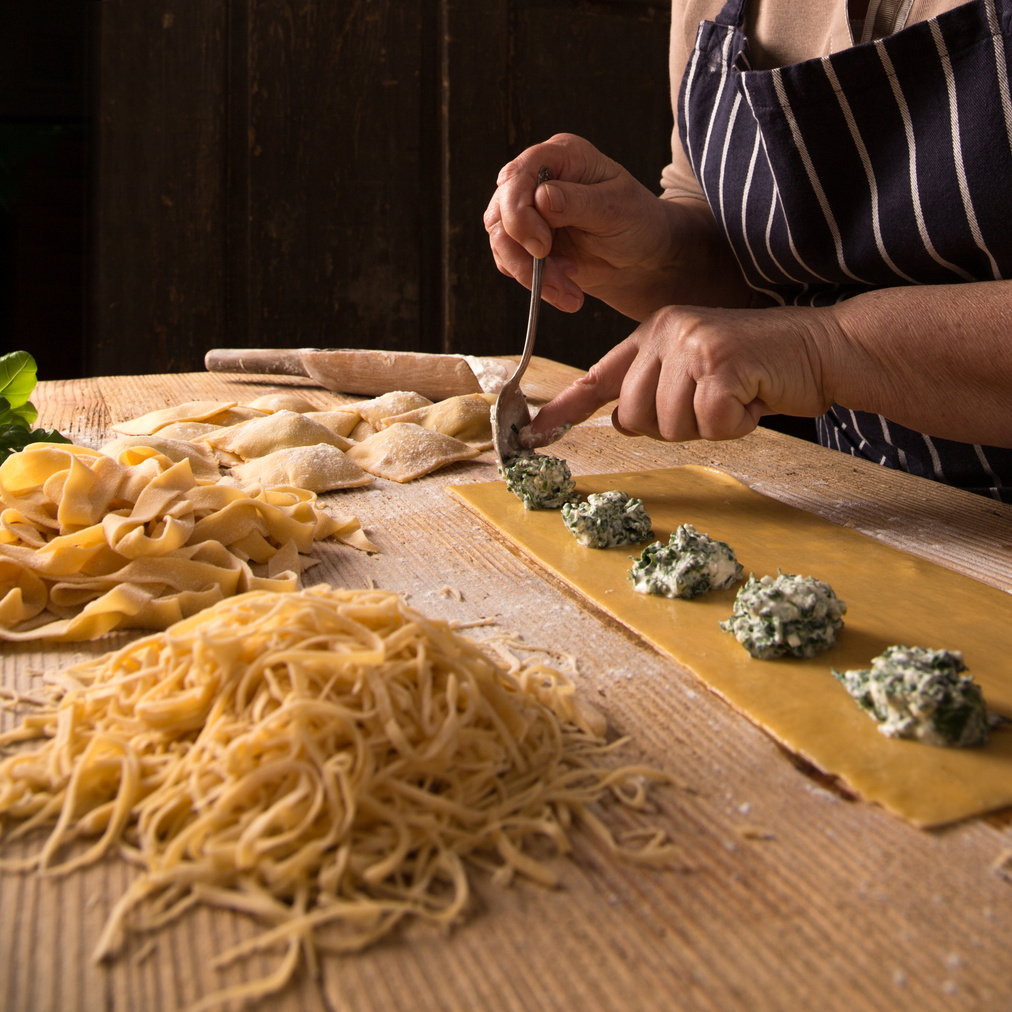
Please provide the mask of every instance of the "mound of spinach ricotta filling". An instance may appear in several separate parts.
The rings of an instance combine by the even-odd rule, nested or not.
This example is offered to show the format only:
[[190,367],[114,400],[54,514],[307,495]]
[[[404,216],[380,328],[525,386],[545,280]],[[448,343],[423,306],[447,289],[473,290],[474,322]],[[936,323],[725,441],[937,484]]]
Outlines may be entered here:
[[989,719],[981,689],[969,676],[962,674],[966,669],[961,652],[894,645],[872,660],[870,668],[840,672],[834,669],[833,674],[863,710],[878,722],[878,730],[886,736],[920,741],[931,745],[965,747],[987,744],[989,730]]
[[664,596],[670,598],[692,598],[714,589],[725,589],[737,582],[743,571],[728,543],[712,539],[689,524],[682,524],[670,535],[668,545],[658,540],[646,547],[631,568],[629,576],[637,592]]
[[521,499],[526,509],[558,509],[575,498],[575,484],[566,460],[532,452],[525,452],[508,459],[499,469],[506,481],[507,489]]
[[599,493],[590,493],[584,502],[567,503],[562,506],[562,521],[579,543],[592,548],[603,548],[636,543],[645,540],[652,535],[652,523],[641,499],[633,498],[626,493],[618,490]]
[[835,644],[836,632],[843,626],[846,604],[838,599],[830,586],[816,578],[781,573],[774,577],[767,575],[757,579],[753,574],[737,594],[730,619],[720,623],[722,629],[731,633],[754,658],[768,659],[789,655],[810,659]]

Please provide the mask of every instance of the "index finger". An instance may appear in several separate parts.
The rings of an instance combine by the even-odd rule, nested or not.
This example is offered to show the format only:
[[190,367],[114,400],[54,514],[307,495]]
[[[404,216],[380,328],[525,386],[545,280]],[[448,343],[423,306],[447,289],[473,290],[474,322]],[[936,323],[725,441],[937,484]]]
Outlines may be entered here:
[[590,417],[601,407],[619,397],[625,376],[638,353],[638,346],[633,338],[628,338],[609,352],[584,375],[562,391],[542,408],[529,425],[520,432],[520,443],[530,449],[546,445],[561,437],[572,425],[578,424]]
[[497,189],[485,214],[486,230],[498,220],[507,235],[531,256],[540,259],[548,256],[552,243],[552,230],[535,205],[535,194],[540,183],[539,174],[544,162],[537,157],[537,146],[526,151],[501,169],[497,181]]

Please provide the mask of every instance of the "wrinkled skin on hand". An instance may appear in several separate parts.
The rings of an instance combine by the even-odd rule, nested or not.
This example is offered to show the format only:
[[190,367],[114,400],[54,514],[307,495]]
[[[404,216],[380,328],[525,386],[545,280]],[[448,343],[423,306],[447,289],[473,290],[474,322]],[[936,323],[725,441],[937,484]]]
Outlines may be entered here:
[[[664,204],[624,169],[580,137],[559,133],[544,143],[531,146],[499,172],[496,190],[483,217],[496,267],[530,289],[533,257],[546,258],[542,298],[561,310],[572,313],[582,306],[586,292],[614,304],[612,289],[634,279],[637,269],[656,269],[670,257],[671,230]],[[538,186],[538,172],[543,165],[550,170],[553,179]]]
[[653,314],[582,377],[545,406],[524,433],[524,442],[536,447],[556,439],[559,426],[581,422],[607,403],[618,398],[612,421],[621,432],[669,441],[734,439],[750,433],[765,413],[818,416],[833,403],[822,374],[822,348],[835,337],[827,328],[832,319],[816,310],[794,306],[760,311],[667,307]]
[[[930,436],[1012,448],[1012,281],[1000,280],[942,285],[912,285],[870,290],[830,306],[750,308],[754,297],[705,200],[655,195],[584,139],[562,133],[528,149],[502,169],[484,220],[497,269],[530,288],[533,257],[546,257],[543,298],[563,311],[576,312],[589,294],[641,324],[579,381],[546,405],[520,438],[529,448],[542,447],[613,399],[619,401],[612,418],[620,431],[668,440],[737,438],[749,433],[766,413],[818,417],[833,403],[877,414]],[[539,167],[547,167],[555,178],[538,186]]]

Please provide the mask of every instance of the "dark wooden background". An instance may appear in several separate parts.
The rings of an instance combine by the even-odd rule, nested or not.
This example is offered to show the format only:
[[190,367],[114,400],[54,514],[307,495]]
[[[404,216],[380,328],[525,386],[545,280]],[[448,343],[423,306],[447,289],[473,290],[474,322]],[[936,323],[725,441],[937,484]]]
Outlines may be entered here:
[[[209,347],[374,347],[488,354],[519,352],[527,310],[526,292],[494,269],[481,219],[500,166],[525,146],[562,129],[584,134],[654,190],[667,157],[671,125],[666,67],[668,0],[165,0],[157,5],[129,0],[34,0],[0,6],[0,126],[31,142],[7,174],[19,184],[18,198],[0,211],[0,333],[4,350],[22,347],[36,355],[42,378],[200,369]],[[545,307],[538,352],[585,367],[631,330],[630,322],[595,302],[572,317]]]
[[33,1],[29,3],[0,3],[0,352],[21,348],[33,352],[45,378],[65,378],[83,375],[88,330],[89,304],[87,247],[91,230],[93,140],[90,125],[93,98],[91,79],[94,15],[100,3]]

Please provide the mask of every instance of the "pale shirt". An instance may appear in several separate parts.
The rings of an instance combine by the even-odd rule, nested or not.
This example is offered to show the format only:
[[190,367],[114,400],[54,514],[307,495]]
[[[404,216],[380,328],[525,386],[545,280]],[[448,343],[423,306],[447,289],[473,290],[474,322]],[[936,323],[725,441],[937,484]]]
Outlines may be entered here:
[[[751,0],[747,6],[745,32],[749,41],[751,65],[754,69],[770,69],[828,55],[863,41],[854,37],[845,0]],[[713,20],[725,4],[722,0],[673,0],[669,57],[672,106],[676,107],[680,85],[688,60],[693,51],[698,26],[701,20]],[[879,38],[907,25],[930,18],[960,5],[964,0],[870,0],[864,30],[864,38]],[[664,197],[690,196],[705,200],[682,148],[676,121],[672,142],[672,162],[663,170],[661,181]]]

